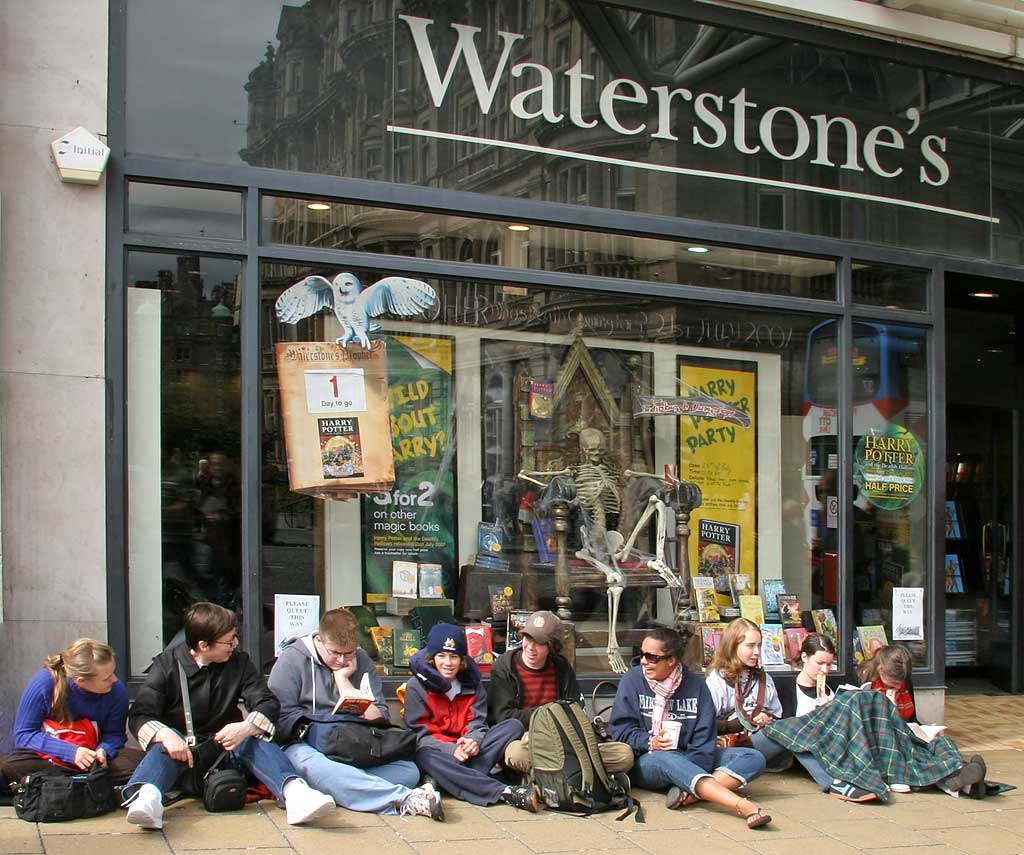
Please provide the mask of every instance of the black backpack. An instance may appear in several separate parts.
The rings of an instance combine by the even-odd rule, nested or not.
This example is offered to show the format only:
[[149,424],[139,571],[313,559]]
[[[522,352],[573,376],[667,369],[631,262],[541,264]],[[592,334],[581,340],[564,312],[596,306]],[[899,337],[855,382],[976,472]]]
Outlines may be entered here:
[[550,809],[586,815],[612,810],[622,810],[617,820],[623,819],[635,810],[637,822],[644,822],[642,811],[629,794],[629,778],[623,773],[608,773],[598,750],[598,740],[593,727],[580,706],[572,701],[563,700],[546,704],[536,709],[530,719],[528,748],[532,767],[531,782],[538,790],[545,805]]

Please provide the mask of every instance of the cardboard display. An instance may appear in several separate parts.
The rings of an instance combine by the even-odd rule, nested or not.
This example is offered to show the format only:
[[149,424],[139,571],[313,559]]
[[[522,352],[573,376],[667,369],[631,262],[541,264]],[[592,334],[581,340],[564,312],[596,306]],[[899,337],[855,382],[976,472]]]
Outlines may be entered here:
[[347,347],[325,342],[290,342],[276,344],[277,365],[291,490],[323,498],[346,499],[360,493],[386,491],[394,484],[395,474],[391,435],[385,343],[373,340],[370,350],[354,345]]

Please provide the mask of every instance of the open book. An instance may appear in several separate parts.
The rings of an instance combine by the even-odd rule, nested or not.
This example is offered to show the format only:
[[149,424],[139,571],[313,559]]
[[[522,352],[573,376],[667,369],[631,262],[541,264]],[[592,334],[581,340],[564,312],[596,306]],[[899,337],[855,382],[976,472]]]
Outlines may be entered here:
[[845,683],[838,686],[836,690],[837,693],[841,692],[854,691],[869,690],[873,687],[870,681],[860,685],[856,685]]
[[332,715],[341,712],[350,713],[356,715],[362,715],[365,711],[373,702],[373,697],[365,693],[355,689],[348,689],[339,699],[332,710]]
[[912,722],[908,722],[908,726],[916,738],[925,744],[929,743],[937,736],[941,734],[946,730],[946,726],[942,725],[924,725]]

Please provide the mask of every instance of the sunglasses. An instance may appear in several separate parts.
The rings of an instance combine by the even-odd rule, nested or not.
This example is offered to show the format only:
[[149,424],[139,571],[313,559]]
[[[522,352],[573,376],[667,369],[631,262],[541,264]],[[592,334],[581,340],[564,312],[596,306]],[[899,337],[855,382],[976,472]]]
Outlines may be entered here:
[[658,654],[645,651],[641,651],[640,658],[650,664],[657,664],[663,661],[673,658],[673,657],[667,654]]

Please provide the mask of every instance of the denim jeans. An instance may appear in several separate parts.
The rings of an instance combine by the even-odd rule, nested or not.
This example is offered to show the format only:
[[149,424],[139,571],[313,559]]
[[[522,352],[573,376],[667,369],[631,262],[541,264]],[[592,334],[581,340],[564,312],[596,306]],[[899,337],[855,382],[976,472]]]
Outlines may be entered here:
[[[683,752],[676,750],[647,751],[637,757],[631,775],[634,784],[645,789],[661,789],[674,785],[694,794],[696,784],[701,778],[710,777],[710,773],[695,763]],[[765,758],[759,751],[747,748],[716,749],[714,761],[715,770],[723,770],[744,785],[758,776],[765,770]]]
[[752,747],[764,755],[766,762],[766,772],[784,772],[792,765],[793,755],[791,751],[767,736],[760,729],[750,734]]
[[[268,788],[276,799],[283,800],[283,789],[288,780],[301,777],[278,745],[249,736],[235,751],[228,753],[233,764],[252,774]],[[188,768],[187,763],[175,760],[168,755],[161,743],[152,743],[123,791],[123,796],[126,801],[145,783],[153,784],[163,795],[173,788],[179,776]]]
[[788,767],[787,758],[794,757],[803,766],[823,791],[827,791],[834,779],[822,766],[815,756],[808,752],[794,753],[768,737],[761,731],[755,731],[751,736],[753,746],[765,756],[768,771],[781,771]]
[[366,769],[335,761],[305,742],[298,742],[285,749],[285,756],[303,775],[309,785],[332,796],[337,804],[354,811],[382,814],[397,814],[397,808],[412,789],[418,785],[421,773],[415,763],[407,760],[397,761]]

